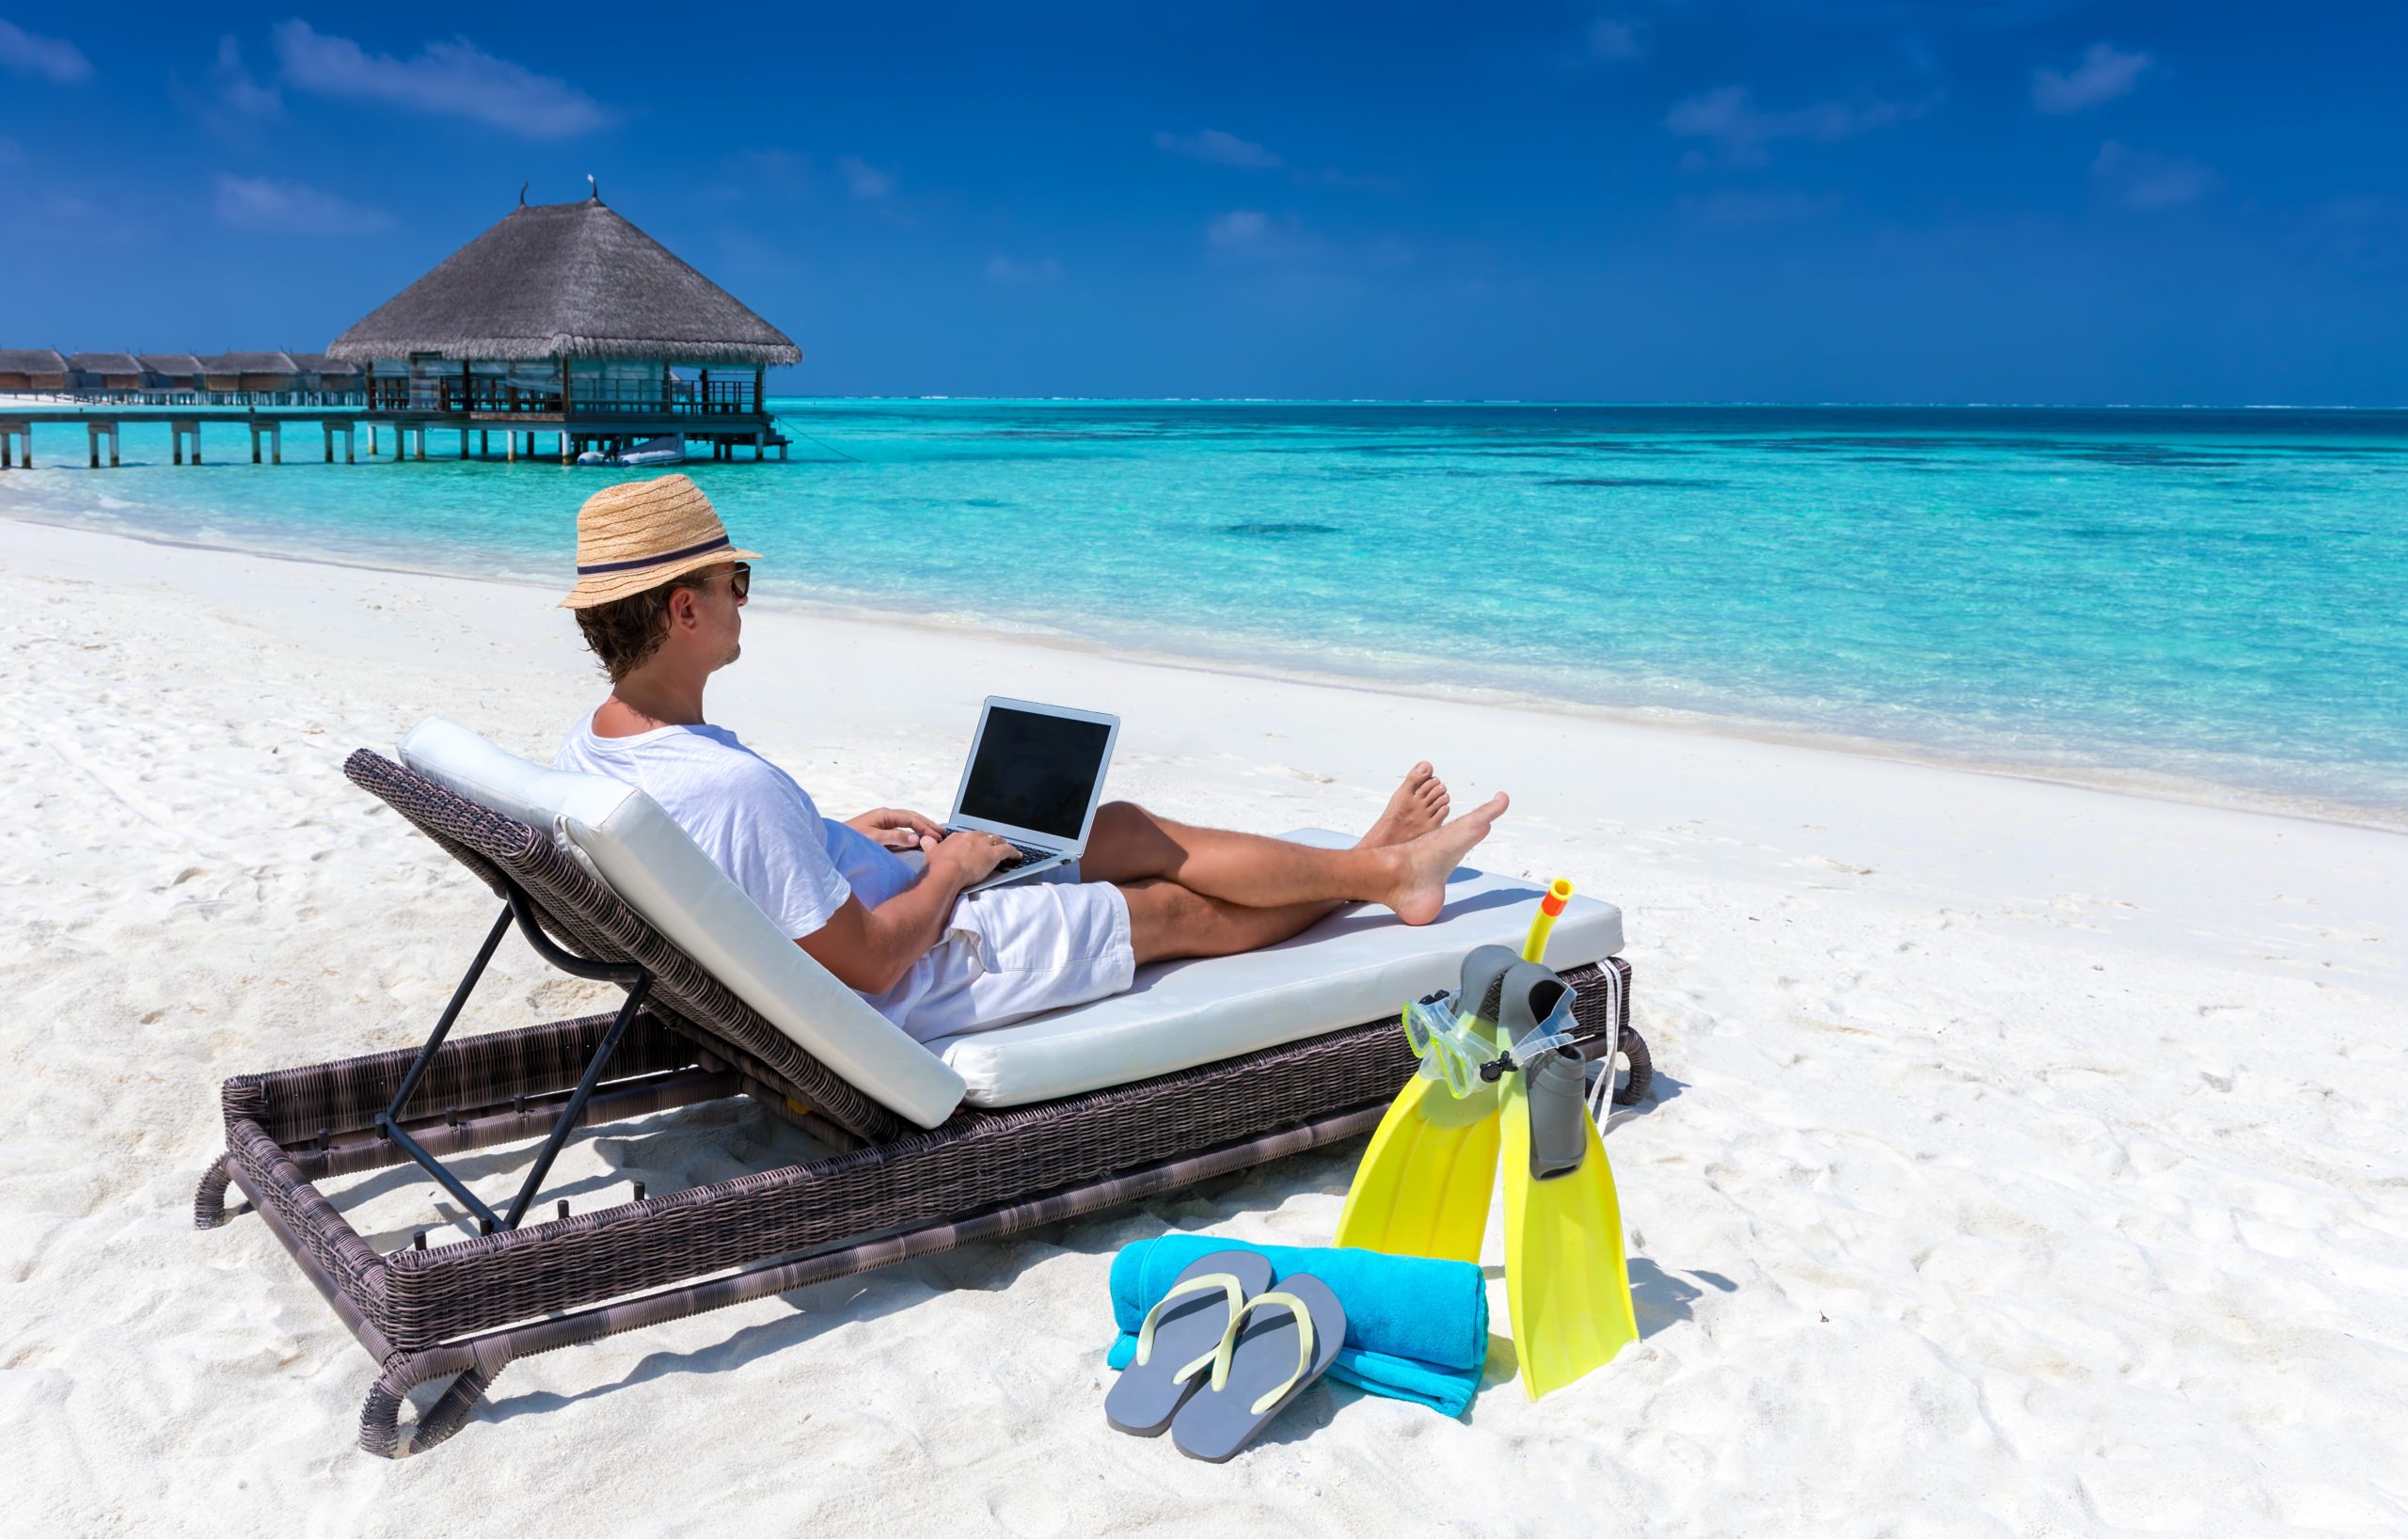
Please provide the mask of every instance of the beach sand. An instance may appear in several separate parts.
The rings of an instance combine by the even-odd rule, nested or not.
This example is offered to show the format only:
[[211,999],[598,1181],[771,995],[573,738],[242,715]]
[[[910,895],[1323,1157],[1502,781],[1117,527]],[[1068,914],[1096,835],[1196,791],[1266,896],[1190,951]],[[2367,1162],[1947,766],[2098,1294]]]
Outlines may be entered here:
[[[216,1087],[229,1075],[415,1043],[434,1020],[490,917],[490,894],[339,774],[341,758],[441,711],[539,759],[600,690],[549,591],[173,547],[0,519],[0,1421],[8,1529],[18,1532],[778,1532],[1418,1531],[1813,1534],[2397,1531],[2408,1527],[2407,839],[2397,833],[1688,731],[1131,662],[1098,654],[757,606],[712,708],[842,815],[883,801],[943,810],[978,697],[993,691],[1118,710],[1126,719],[1112,790],[1185,817],[1259,829],[1365,823],[1415,756],[1434,757],[1463,806],[1504,788],[1515,805],[1477,862],[1539,879],[1560,874],[1624,907],[1657,1096],[1610,1127],[1643,1339],[1604,1372],[1532,1405],[1500,1353],[1465,1420],[1323,1384],[1233,1465],[1209,1468],[1105,1427],[1106,1267],[1118,1245],[1175,1229],[1311,1245],[1331,1233],[1358,1144],[1149,1203],[512,1365],[475,1422],[425,1458],[386,1463],[352,1446],[372,1364],[254,1215],[197,1233],[191,1188],[220,1145]],[[584,1209],[639,1174],[657,1192],[795,1158],[803,1141],[739,1101],[588,1132],[554,1179]],[[495,1029],[572,1013],[602,996],[547,974],[511,941],[463,1029]],[[436,1213],[423,1178],[355,1181],[355,1216],[388,1245]]]

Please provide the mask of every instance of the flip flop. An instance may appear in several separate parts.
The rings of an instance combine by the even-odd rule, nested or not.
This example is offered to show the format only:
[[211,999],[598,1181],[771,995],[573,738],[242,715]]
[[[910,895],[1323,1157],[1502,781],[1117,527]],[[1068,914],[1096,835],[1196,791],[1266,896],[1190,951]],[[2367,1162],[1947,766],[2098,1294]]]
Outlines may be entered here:
[[1328,1371],[1343,1342],[1348,1324],[1342,1305],[1327,1286],[1311,1275],[1299,1273],[1283,1279],[1276,1289],[1251,1296],[1229,1321],[1212,1362],[1211,1381],[1178,1408],[1170,1424],[1174,1442],[1183,1454],[1207,1462],[1223,1463],[1236,1454],[1274,1418]]
[[1204,1370],[1212,1366],[1232,1322],[1241,1316],[1244,1298],[1270,1288],[1275,1275],[1269,1260],[1255,1251],[1229,1250],[1204,1255],[1185,1268],[1142,1323],[1135,1356],[1105,1397],[1104,1410],[1108,1422],[1119,1431],[1141,1436],[1157,1436],[1170,1425],[1180,1405],[1202,1385]]

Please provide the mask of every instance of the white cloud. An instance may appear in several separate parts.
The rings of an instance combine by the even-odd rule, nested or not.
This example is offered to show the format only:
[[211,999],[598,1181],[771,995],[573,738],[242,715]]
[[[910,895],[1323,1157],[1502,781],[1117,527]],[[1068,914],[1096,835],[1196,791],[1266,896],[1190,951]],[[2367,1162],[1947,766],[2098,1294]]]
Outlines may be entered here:
[[464,118],[532,139],[567,138],[605,125],[612,115],[592,97],[562,81],[486,54],[464,38],[429,43],[412,59],[369,53],[352,40],[319,33],[305,21],[292,19],[271,29],[284,82],[307,91],[351,100],[366,99],[432,115]]
[[1209,164],[1252,169],[1275,169],[1285,163],[1281,156],[1261,145],[1218,129],[1203,129],[1194,134],[1182,135],[1158,131],[1153,136],[1154,145],[1164,151]]
[[301,182],[220,174],[216,183],[215,213],[221,222],[241,230],[312,235],[344,235],[369,233],[389,228],[391,217],[380,210],[355,205]]
[[18,74],[44,77],[55,85],[76,85],[90,79],[94,71],[87,58],[71,41],[32,34],[0,19],[0,65]]
[[2092,167],[2094,177],[2125,207],[2143,213],[2162,210],[2195,202],[2215,189],[2218,178],[2212,169],[2197,162],[2134,148],[2112,139],[2103,143]]
[[281,94],[272,86],[262,86],[251,75],[243,58],[237,39],[231,35],[222,37],[211,77],[217,100],[227,110],[241,118],[268,119],[282,116]]
[[1270,231],[1270,218],[1264,212],[1242,209],[1228,212],[1214,218],[1207,226],[1207,238],[1211,245],[1225,251],[1247,251],[1261,248]]
[[1632,23],[1607,17],[1598,17],[1590,24],[1587,40],[1592,57],[1608,62],[1624,61],[1640,57],[1644,50],[1641,34],[1638,25]]
[[1329,241],[1307,230],[1293,214],[1276,218],[1259,210],[1237,209],[1218,215],[1208,222],[1205,231],[1207,242],[1213,251],[1225,257],[1266,263],[1321,263],[1339,255]]
[[2036,71],[2031,84],[2034,107],[2043,114],[2063,115],[2074,113],[2121,97],[2135,89],[2139,76],[2155,63],[2151,56],[2143,51],[2122,52],[2104,40],[2091,45],[2072,71],[2062,72],[2044,69]]
[[1057,260],[1050,256],[1033,261],[1014,259],[996,253],[986,265],[986,276],[990,281],[1009,285],[1026,285],[1050,282],[1059,278],[1062,269]]
[[895,180],[892,173],[880,169],[855,156],[846,155],[835,161],[836,169],[854,198],[871,201],[883,199],[893,195]]
[[1683,159],[1684,168],[1698,169],[1719,161],[1735,168],[1762,166],[1770,159],[1766,145],[1783,139],[1832,142],[1894,125],[1924,111],[1925,107],[1879,101],[1859,106],[1832,100],[1796,109],[1767,110],[1757,106],[1748,87],[1721,87],[1681,101],[1669,111],[1664,125],[1672,135],[1707,140],[1717,152],[1692,151]]

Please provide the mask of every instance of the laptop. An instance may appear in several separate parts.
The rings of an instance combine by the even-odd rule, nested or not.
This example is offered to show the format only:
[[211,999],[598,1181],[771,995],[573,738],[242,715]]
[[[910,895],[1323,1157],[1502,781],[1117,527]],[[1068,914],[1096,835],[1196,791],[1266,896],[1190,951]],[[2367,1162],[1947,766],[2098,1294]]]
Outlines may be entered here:
[[998,834],[1013,846],[1019,854],[992,875],[964,891],[971,892],[1026,879],[1075,860],[1085,851],[1120,723],[1117,716],[990,696],[985,702],[945,832],[978,831]]

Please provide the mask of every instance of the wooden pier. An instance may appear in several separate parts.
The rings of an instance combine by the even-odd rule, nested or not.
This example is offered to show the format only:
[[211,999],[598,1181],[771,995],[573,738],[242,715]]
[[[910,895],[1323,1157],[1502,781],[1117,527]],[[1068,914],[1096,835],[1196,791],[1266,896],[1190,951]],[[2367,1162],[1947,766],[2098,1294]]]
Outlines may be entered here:
[[[0,420],[0,469],[35,468],[31,433],[35,425],[85,428],[89,468],[118,468],[121,462],[120,429],[127,425],[167,425],[173,464],[201,466],[203,428],[240,428],[247,432],[252,464],[282,465],[282,439],[288,430],[305,436],[314,428],[321,438],[324,463],[334,464],[340,439],[342,464],[358,464],[358,434],[366,430],[370,461],[377,460],[389,433],[394,463],[428,460],[430,433],[458,433],[457,459],[551,460],[566,466],[590,448],[614,453],[646,438],[682,435],[695,457],[734,462],[747,447],[755,462],[773,450],[783,461],[791,444],[768,415],[721,413],[699,427],[693,415],[673,411],[595,413],[570,418],[558,413],[411,411],[326,407],[211,412],[167,407],[12,407]],[[501,452],[494,452],[495,437],[502,438]]]

